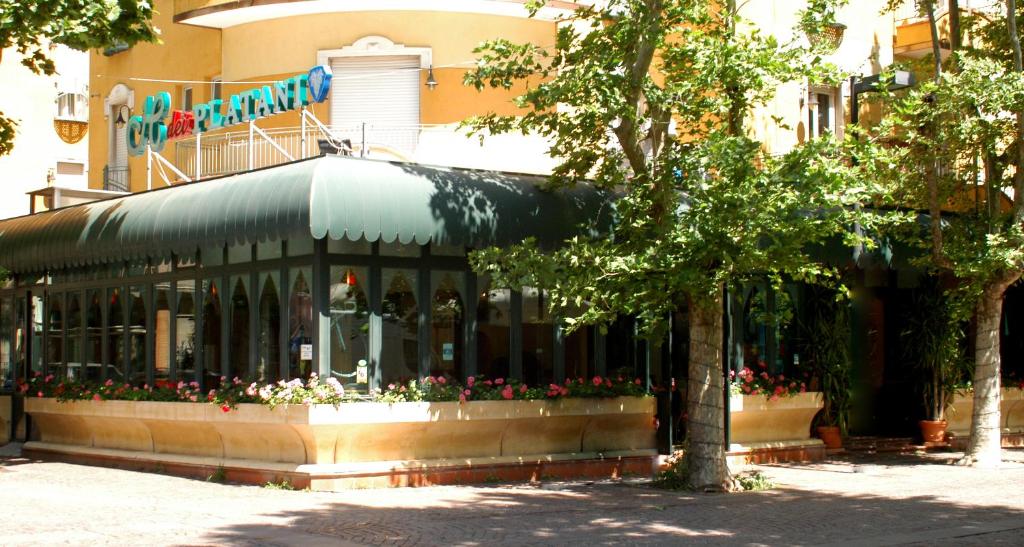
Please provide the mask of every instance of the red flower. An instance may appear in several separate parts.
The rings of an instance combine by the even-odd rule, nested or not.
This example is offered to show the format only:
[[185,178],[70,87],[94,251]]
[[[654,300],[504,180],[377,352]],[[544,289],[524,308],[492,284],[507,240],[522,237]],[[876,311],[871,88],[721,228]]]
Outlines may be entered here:
[[502,391],[501,393],[503,398],[507,400],[511,400],[514,396],[513,391],[511,385],[507,385]]
[[634,384],[638,386],[642,385],[641,379],[637,378],[634,380]]
[[37,397],[42,398],[44,395],[42,391],[40,391],[37,393]]
[[92,398],[95,401],[101,401],[101,398],[99,394],[94,394]]
[[600,386],[603,382],[602,378],[600,376],[597,376],[593,377],[592,382],[595,387]]
[[493,382],[497,385],[503,385],[504,383],[504,379],[502,378],[498,378]]
[[527,392],[527,388],[528,389],[526,384],[522,384],[520,387],[519,391],[524,394]]
[[230,406],[225,404],[226,405],[222,405],[221,408],[222,412],[226,413],[230,411]]

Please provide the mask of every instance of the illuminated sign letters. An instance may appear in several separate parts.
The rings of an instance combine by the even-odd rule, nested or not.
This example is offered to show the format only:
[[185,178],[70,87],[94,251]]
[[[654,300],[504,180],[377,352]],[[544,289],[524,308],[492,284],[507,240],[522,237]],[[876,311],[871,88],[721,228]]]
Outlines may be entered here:
[[[128,122],[126,135],[129,154],[138,155],[145,153],[147,145],[156,153],[164,149],[165,141],[229,127],[325,101],[328,97],[332,76],[331,69],[326,66],[316,66],[307,74],[303,74],[236,94],[225,100],[217,99],[195,105],[191,111],[171,110],[171,98],[169,93],[161,92],[146,99],[143,116],[133,116]],[[169,127],[164,121],[169,115],[172,116]]]

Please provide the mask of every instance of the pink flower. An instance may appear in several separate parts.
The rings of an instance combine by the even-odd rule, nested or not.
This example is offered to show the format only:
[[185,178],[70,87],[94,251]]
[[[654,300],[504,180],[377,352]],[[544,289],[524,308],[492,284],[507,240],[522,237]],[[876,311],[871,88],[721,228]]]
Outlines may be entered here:
[[471,391],[470,389],[466,389],[463,391],[463,395],[465,396],[469,396],[471,395]]
[[428,382],[432,384],[436,383],[436,379],[432,376],[428,376],[428,379],[427,377]]
[[772,395],[769,399],[769,401],[777,401],[779,398],[779,396],[777,395]]
[[494,383],[497,385],[503,385],[505,381],[503,378],[497,378]]
[[101,401],[101,398],[99,394],[94,394],[92,398],[95,401]]
[[560,395],[563,396],[568,396],[569,392],[568,389],[563,387],[564,388],[560,388]]
[[104,384],[104,385],[109,387],[113,385],[114,383],[112,379],[107,379]]
[[508,385],[502,390],[502,397],[507,400],[509,400],[513,398],[514,394],[513,393],[512,386]]
[[461,403],[465,403],[467,400],[466,395],[465,393],[461,393],[459,397],[459,402]]
[[605,386],[610,388],[613,385],[611,380],[606,378],[604,384],[605,382]]
[[54,375],[50,374],[45,377],[44,380],[45,383],[48,383],[54,379]]
[[475,378],[474,376],[470,376],[468,377],[467,378],[467,387],[472,388],[475,384]]
[[490,380],[485,380],[484,383],[487,386],[492,386],[493,384],[494,383]]
[[597,376],[593,377],[592,382],[594,386],[600,386],[603,382],[600,376]]
[[766,379],[766,381],[769,377],[770,376],[766,373],[768,372],[762,372],[760,375],[762,379]]
[[743,377],[743,381],[747,384],[751,383],[753,381],[753,377],[748,375],[744,376]]
[[778,379],[779,382],[785,381],[785,377],[783,374],[779,374]]
[[527,388],[528,389],[526,384],[522,384],[519,389],[520,393],[524,394],[527,392]]
[[749,394],[751,392],[751,388],[748,384],[744,384],[743,386],[742,384],[742,389],[744,392]]
[[439,376],[437,379],[438,383],[443,385],[446,384],[446,380],[443,376]]
[[189,400],[193,402],[197,402],[198,401],[198,397],[195,395],[193,395],[189,397]]
[[38,391],[37,396],[37,397],[42,398],[44,396],[42,391]]

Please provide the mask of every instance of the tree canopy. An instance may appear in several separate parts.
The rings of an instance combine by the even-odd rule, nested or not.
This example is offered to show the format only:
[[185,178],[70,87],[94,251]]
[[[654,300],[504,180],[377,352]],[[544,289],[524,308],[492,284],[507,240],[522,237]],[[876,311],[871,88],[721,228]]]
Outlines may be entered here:
[[[856,221],[870,223],[857,204],[881,197],[882,187],[864,183],[859,167],[849,162],[845,143],[829,138],[811,140],[782,155],[772,155],[746,125],[755,108],[768,103],[780,85],[790,82],[836,82],[840,77],[807,43],[800,31],[786,44],[740,19],[732,2],[720,9],[708,2],[687,0],[612,0],[603,7],[580,7],[559,29],[555,45],[517,44],[500,38],[479,46],[480,64],[465,77],[469,86],[510,88],[516,82],[528,81],[527,90],[516,102],[528,112],[523,116],[486,115],[465,122],[478,132],[537,132],[551,139],[551,154],[560,160],[549,182],[554,187],[586,181],[620,191],[616,206],[617,223],[609,238],[571,240],[554,252],[542,252],[530,241],[512,248],[484,250],[471,256],[475,267],[505,286],[533,285],[549,289],[554,310],[572,327],[583,324],[606,325],[619,316],[636,316],[641,333],[660,341],[670,312],[688,305],[690,312],[687,457],[695,486],[713,485],[727,479],[721,431],[723,416],[722,290],[751,279],[824,281],[835,272],[809,255],[810,246],[835,238],[853,243],[858,237],[847,228]],[[829,23],[829,14],[804,15],[803,28]],[[817,9],[834,8],[834,2],[815,2]]]

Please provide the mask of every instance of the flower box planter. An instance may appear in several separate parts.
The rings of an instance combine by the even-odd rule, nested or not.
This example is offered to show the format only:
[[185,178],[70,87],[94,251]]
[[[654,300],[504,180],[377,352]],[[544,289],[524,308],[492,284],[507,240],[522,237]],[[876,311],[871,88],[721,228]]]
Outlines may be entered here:
[[[805,459],[817,457],[819,451],[823,453],[821,440],[811,438],[811,422],[823,405],[821,392],[806,392],[772,401],[761,395],[732,395],[730,401],[730,454],[747,454],[760,451],[773,451],[783,456],[764,458],[755,458],[756,461],[774,461],[778,459]],[[805,453],[809,447],[815,454],[809,455]],[[784,457],[786,452],[792,452],[792,458]]]
[[[1002,388],[1001,392],[1000,413],[1000,424],[1004,435],[1015,435],[1024,433],[1024,390],[1017,388]],[[974,404],[974,394],[972,389],[954,394],[947,412],[948,431],[956,436],[965,438],[969,437]]]
[[426,403],[348,403],[340,405],[282,406],[275,408],[246,403],[226,413],[215,405],[177,402],[79,401],[64,403],[44,398],[26,398],[26,410],[32,417],[38,437],[25,448],[159,461],[192,462],[214,467],[247,466],[251,469],[287,470],[313,476],[344,475],[355,470],[368,473],[459,464],[465,466],[536,461],[592,460],[610,456],[651,458],[655,455],[654,398],[625,397],[612,399],[562,399],[551,401],[489,401]]

